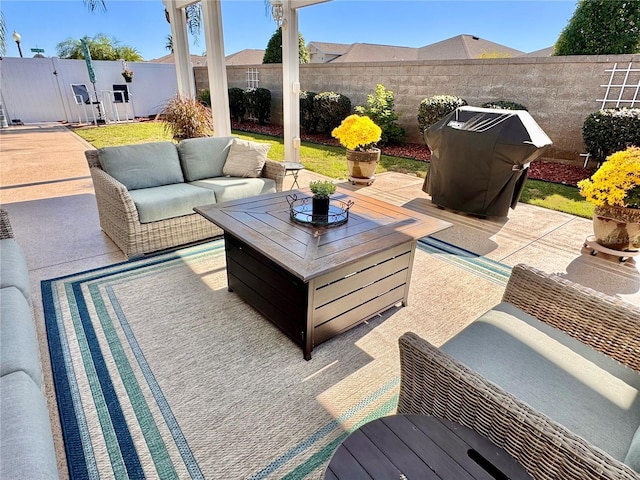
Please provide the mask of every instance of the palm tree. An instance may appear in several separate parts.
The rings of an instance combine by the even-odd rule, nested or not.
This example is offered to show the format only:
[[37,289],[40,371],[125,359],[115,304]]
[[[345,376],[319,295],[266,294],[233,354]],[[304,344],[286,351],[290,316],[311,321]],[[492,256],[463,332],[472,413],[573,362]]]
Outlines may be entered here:
[[165,48],[171,52],[172,53],[174,53],[173,45],[173,41],[171,33],[166,36],[166,43]]
[[105,0],[83,0],[83,2],[91,12],[95,11],[96,10],[101,10],[106,11],[106,5]]

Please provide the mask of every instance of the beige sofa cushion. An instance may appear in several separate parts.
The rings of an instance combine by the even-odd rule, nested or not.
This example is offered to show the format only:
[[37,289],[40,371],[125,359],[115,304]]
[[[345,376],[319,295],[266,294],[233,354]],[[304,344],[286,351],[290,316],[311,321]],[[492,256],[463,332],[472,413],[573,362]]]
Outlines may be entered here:
[[271,146],[270,144],[258,143],[234,138],[231,143],[230,149],[223,170],[223,175],[234,177],[244,177],[255,178],[259,177],[266,161],[268,152]]

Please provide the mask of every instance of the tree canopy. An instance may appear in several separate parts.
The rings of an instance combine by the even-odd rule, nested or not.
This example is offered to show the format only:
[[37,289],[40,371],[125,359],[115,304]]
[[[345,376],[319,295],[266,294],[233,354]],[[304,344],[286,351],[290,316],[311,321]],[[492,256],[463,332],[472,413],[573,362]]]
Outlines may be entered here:
[[[282,63],[282,30],[280,26],[269,40],[263,58],[263,64],[276,63]],[[309,53],[306,47],[304,38],[300,32],[298,33],[299,45],[299,64],[309,63]]]
[[554,55],[572,55],[631,54],[640,52],[640,2],[635,0],[622,0],[618,1],[604,0],[580,0],[574,13],[568,24],[561,33],[554,47]]
[[[116,39],[102,34],[98,34],[92,38],[85,36],[83,38],[87,43],[92,59],[97,60],[118,60],[122,59],[134,62],[144,60],[140,54],[134,47],[123,45]],[[56,49],[58,56],[65,59],[84,59],[81,43],[79,39],[68,38],[64,41],[57,44]]]

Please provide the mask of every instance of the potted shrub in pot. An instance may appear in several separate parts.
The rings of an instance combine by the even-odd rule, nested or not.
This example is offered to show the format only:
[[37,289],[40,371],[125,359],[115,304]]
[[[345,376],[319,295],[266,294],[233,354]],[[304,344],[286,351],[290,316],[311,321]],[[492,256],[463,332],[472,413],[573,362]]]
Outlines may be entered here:
[[313,194],[312,201],[312,220],[318,222],[327,222],[328,218],[330,201],[330,197],[336,190],[336,185],[330,181],[315,180],[310,182],[309,186]]
[[332,136],[338,139],[341,145],[347,149],[347,161],[349,172],[349,179],[352,184],[359,183],[365,183],[370,186],[375,178],[375,171],[380,158],[380,150],[376,145],[380,140],[382,131],[380,127],[373,122],[369,117],[354,114],[345,118],[340,125],[332,131]]
[[611,250],[637,252],[640,248],[640,147],[630,147],[625,150],[613,153],[590,178],[578,182],[580,193],[590,202],[596,205],[593,217],[594,233],[598,244]]

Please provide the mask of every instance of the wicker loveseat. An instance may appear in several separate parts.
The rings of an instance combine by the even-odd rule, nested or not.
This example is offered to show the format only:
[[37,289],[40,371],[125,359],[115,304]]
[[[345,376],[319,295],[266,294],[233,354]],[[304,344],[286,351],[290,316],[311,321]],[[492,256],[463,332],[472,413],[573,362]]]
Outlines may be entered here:
[[129,258],[222,235],[222,230],[194,211],[193,207],[281,191],[285,172],[284,164],[266,158],[269,145],[239,140],[233,137],[209,137],[183,140],[177,146],[171,142],[156,142],[118,147],[109,147],[85,152],[93,182],[101,228]]
[[537,479],[640,479],[637,469],[640,462],[640,379],[640,308],[522,264],[514,267],[501,303],[437,349],[411,331],[400,337],[401,380],[398,414],[427,414],[442,417],[472,428],[506,450]]

